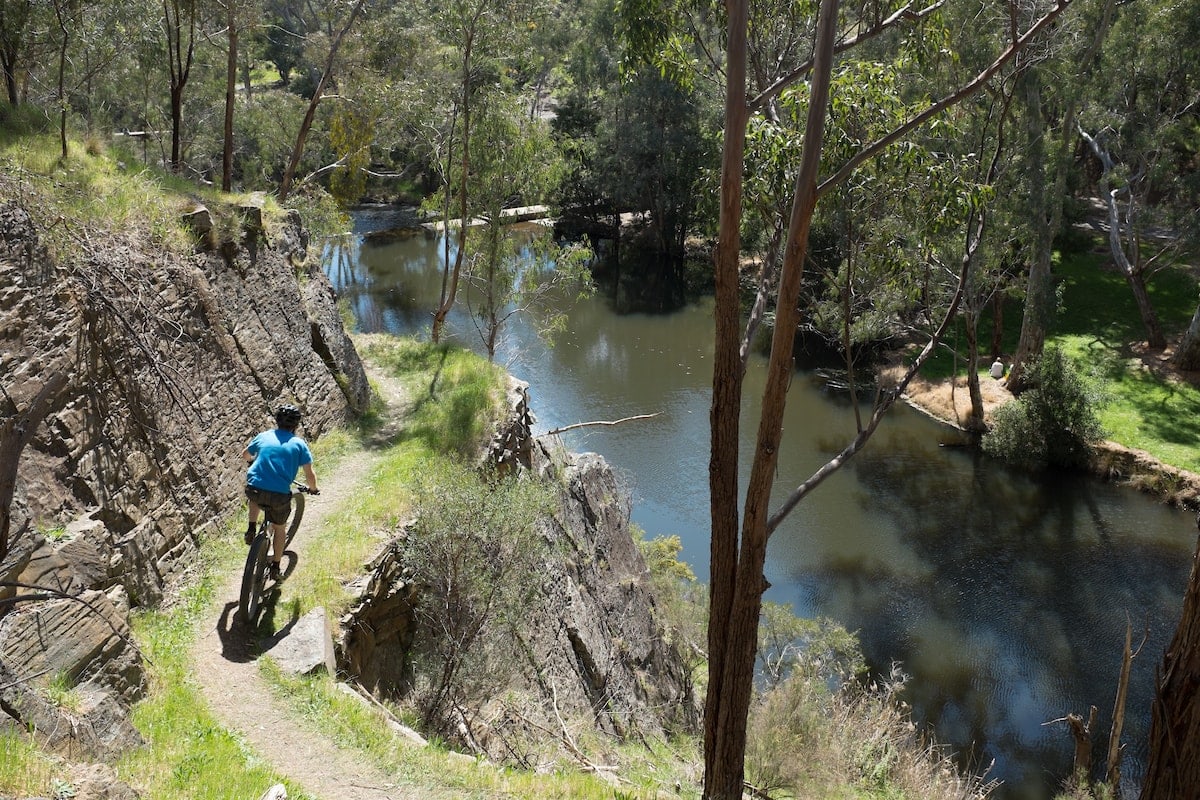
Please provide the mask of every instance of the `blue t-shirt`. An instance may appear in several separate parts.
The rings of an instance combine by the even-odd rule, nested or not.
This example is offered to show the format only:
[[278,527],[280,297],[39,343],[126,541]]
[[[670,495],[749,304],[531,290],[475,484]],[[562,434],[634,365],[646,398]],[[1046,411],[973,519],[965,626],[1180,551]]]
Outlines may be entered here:
[[247,445],[247,450],[255,459],[248,469],[246,481],[248,485],[259,489],[286,494],[291,492],[292,483],[301,467],[312,462],[311,453],[305,441],[295,433],[280,429],[261,432]]

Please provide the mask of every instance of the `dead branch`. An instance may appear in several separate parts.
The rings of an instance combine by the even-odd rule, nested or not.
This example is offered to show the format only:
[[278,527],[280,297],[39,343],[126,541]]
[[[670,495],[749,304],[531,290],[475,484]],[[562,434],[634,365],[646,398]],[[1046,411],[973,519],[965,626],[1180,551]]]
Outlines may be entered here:
[[1098,713],[1097,707],[1093,705],[1090,709],[1088,720],[1086,724],[1080,715],[1072,713],[1060,718],[1041,723],[1046,726],[1062,722],[1067,723],[1075,743],[1075,749],[1072,776],[1072,780],[1085,780],[1091,771],[1092,753],[1093,747],[1091,735],[1095,725]]
[[642,420],[656,417],[662,412],[656,412],[648,414],[636,415],[616,420],[608,421],[603,420],[575,423],[548,431],[545,435],[556,435],[570,430],[594,426],[613,426],[631,421]]
[[372,694],[359,684],[355,683],[340,683],[346,692],[354,695],[379,711],[383,716],[388,727],[415,744],[423,747],[428,745],[428,740],[415,730],[405,724],[385,705],[375,698]]
[[1114,706],[1112,726],[1110,732],[1106,774],[1106,780],[1116,794],[1120,793],[1119,788],[1121,776],[1120,769],[1120,762],[1125,748],[1120,741],[1123,726],[1132,661],[1140,652],[1148,637],[1148,631],[1135,652],[1132,648],[1132,624],[1127,619],[1127,627],[1123,653],[1122,664]]

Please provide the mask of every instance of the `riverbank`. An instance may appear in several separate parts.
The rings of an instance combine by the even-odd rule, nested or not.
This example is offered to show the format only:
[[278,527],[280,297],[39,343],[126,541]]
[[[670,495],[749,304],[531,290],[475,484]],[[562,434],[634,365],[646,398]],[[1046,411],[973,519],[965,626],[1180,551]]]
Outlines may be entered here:
[[[1092,471],[1104,480],[1128,486],[1153,495],[1169,505],[1200,511],[1200,475],[1162,462],[1149,453],[1109,440],[1097,443],[1091,464]],[[965,375],[949,380],[932,381],[917,375],[909,384],[903,398],[910,406],[956,429],[963,430],[970,412],[970,398]],[[1016,398],[1001,382],[986,376],[981,376],[980,387],[983,398],[985,419],[990,426],[996,408]],[[902,374],[903,366],[898,363],[883,368],[879,374],[880,383],[894,386]]]

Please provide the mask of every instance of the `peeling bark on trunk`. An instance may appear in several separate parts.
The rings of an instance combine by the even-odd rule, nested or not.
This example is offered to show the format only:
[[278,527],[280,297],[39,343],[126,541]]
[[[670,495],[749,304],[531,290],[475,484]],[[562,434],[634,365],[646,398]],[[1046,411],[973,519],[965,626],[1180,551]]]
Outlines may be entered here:
[[[1111,187],[1111,176],[1116,164],[1111,154],[1103,147],[1098,139],[1081,130],[1081,135],[1093,153],[1103,164],[1102,192],[1107,209],[1109,246],[1114,262],[1130,286],[1146,333],[1148,347],[1158,350],[1165,348],[1166,341],[1145,284],[1145,265],[1142,261],[1140,243],[1135,224],[1136,206],[1137,201],[1131,185],[1119,189]],[[1117,197],[1123,192],[1128,195],[1128,208],[1123,223]],[[1128,227],[1128,252],[1123,238],[1126,227]]]
[[965,324],[968,352],[966,368],[967,380],[971,406],[970,414],[965,427],[971,432],[982,432],[986,430],[986,425],[984,417],[984,403],[980,384],[979,373],[978,324],[980,315],[975,310],[966,314]]
[[1197,699],[1200,688],[1200,547],[1197,548],[1187,586],[1179,625],[1158,672],[1149,739],[1149,754],[1140,800],[1179,800],[1195,796],[1196,787],[1200,787],[1200,703]]
[[236,0],[227,0],[228,29],[227,40],[228,44],[225,107],[224,119],[222,169],[222,190],[229,193],[232,189],[233,147],[233,127],[238,64],[238,35],[236,9]]
[[1182,370],[1193,370],[1200,369],[1200,305],[1195,312],[1187,330],[1184,334],[1176,351],[1175,360],[1176,367]]

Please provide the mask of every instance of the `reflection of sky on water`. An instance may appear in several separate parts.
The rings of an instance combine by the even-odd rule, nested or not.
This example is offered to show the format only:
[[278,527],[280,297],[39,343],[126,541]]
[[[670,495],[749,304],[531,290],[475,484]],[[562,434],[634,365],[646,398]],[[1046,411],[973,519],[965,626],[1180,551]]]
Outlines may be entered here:
[[[1070,476],[1037,480],[1002,468],[970,450],[939,446],[941,428],[903,407],[888,418],[869,446],[805,500],[772,539],[767,568],[771,600],[790,602],[800,614],[831,616],[858,632],[870,662],[882,671],[897,659],[912,678],[905,697],[941,740],[966,753],[1008,784],[997,797],[1045,800],[1069,768],[1072,744],[1065,728],[1041,723],[1096,705],[1101,711],[1098,730],[1107,732],[1128,614],[1138,642],[1144,629],[1151,635],[1134,668],[1126,737],[1125,775],[1140,774],[1154,668],[1175,627],[1195,536],[1191,518],[1129,491]],[[614,315],[601,297],[571,306],[569,330],[550,349],[520,320],[508,327],[497,360],[530,384],[539,432],[574,423],[658,412],[654,420],[570,432],[562,437],[569,448],[602,452],[634,493],[634,521],[653,535],[680,534],[685,558],[703,579],[708,571],[707,441],[712,340],[710,307],[702,304],[666,316]],[[366,245],[358,236],[346,238],[326,260],[331,278],[365,330],[427,334],[441,276],[429,266],[434,243],[423,239]],[[790,390],[776,496],[805,479],[843,445],[854,424],[846,399],[830,394],[814,376],[798,373]],[[471,346],[476,336],[460,306],[449,319],[450,335]],[[764,372],[756,362],[746,376],[746,398],[760,396]],[[751,408],[741,422],[745,441],[758,426]],[[754,444],[744,441],[740,459],[748,465]]]

